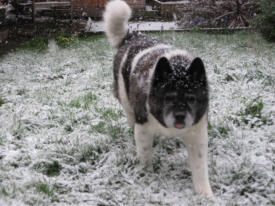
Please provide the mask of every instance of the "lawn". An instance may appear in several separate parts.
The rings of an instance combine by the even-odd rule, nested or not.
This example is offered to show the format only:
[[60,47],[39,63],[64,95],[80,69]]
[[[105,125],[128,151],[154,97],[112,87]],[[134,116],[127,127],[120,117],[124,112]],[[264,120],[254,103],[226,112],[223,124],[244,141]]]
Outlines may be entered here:
[[207,205],[226,206],[249,205],[262,206],[275,204],[275,129],[274,125],[275,115],[275,44],[265,42],[258,33],[240,32],[232,34],[219,34],[164,32],[149,34],[156,36],[181,48],[185,48],[201,57],[205,61],[210,87],[209,132],[209,167],[210,179],[216,198],[215,203],[193,194],[190,169],[187,164],[187,152],[180,139],[160,137],[154,141],[153,169],[143,169],[136,160],[133,132],[128,126],[121,107],[112,94],[112,60],[115,50],[111,48],[103,35],[97,35],[83,39],[62,37],[48,40],[37,38],[23,47],[0,58],[0,206],[43,205],[70,205],[109,206],[113,205],[140,206],[150,205],[181,206]]

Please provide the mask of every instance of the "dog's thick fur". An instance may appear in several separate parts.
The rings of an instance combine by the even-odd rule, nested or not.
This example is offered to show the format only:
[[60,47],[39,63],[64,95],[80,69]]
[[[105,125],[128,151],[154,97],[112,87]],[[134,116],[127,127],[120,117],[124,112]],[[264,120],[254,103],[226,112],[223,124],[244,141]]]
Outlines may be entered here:
[[174,47],[157,39],[135,32],[129,32],[128,23],[132,12],[129,6],[123,0],[115,0],[107,3],[104,17],[106,34],[111,44],[118,49],[117,53],[114,60],[114,92],[124,109],[130,126],[134,127],[134,132],[137,151],[137,155],[143,163],[150,164],[152,160],[152,148],[153,138],[158,135],[173,136],[181,136],[187,148],[194,186],[196,192],[212,198],[213,194],[209,182],[207,160],[208,141],[207,126],[208,94],[208,87],[206,75],[203,63],[200,58],[195,58],[188,52]]

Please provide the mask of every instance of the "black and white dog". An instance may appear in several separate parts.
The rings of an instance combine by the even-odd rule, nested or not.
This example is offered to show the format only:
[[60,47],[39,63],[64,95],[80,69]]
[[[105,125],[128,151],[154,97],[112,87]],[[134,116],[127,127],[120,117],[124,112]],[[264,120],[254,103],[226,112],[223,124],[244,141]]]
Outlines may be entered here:
[[181,136],[187,148],[194,186],[195,191],[208,197],[214,197],[209,182],[207,160],[208,141],[207,124],[208,96],[208,86],[205,69],[201,58],[194,58],[191,54],[184,50],[178,49],[157,39],[135,32],[129,32],[128,23],[132,12],[129,6],[123,0],[112,0],[106,6],[104,17],[106,34],[111,44],[118,49],[117,53],[114,60],[114,92],[124,109],[130,126],[134,127],[134,132],[138,157],[144,164],[150,164],[152,160],[152,150],[153,138],[158,135],[171,136]]

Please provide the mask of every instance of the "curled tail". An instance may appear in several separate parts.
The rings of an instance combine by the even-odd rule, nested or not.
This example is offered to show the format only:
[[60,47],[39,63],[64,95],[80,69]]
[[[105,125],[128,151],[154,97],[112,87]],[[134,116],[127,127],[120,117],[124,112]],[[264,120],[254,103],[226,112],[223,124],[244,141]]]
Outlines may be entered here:
[[110,42],[114,47],[118,48],[123,39],[127,34],[128,30],[128,21],[130,18],[132,13],[131,9],[126,2],[125,2],[121,0],[114,0],[109,2],[106,6],[105,11],[103,17],[104,17],[105,29],[106,34]]

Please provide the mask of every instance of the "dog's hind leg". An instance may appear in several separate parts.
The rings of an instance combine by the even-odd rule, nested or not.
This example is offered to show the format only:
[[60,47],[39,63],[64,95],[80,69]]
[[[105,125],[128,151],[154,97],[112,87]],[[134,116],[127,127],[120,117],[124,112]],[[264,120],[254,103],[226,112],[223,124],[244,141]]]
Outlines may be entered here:
[[149,122],[142,124],[135,123],[134,133],[136,145],[137,155],[141,162],[142,163],[146,165],[151,165],[152,161],[152,150],[154,135],[151,131],[150,133]]
[[134,112],[132,110],[124,108],[125,113],[127,118],[127,121],[130,127],[133,128],[135,123]]

